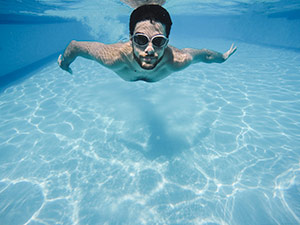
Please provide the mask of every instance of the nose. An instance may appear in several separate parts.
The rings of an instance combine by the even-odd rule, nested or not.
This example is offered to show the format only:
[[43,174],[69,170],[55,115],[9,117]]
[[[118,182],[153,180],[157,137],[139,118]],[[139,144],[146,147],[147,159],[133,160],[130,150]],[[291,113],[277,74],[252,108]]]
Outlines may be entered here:
[[149,42],[149,43],[146,48],[145,51],[148,55],[153,55],[154,53],[154,49],[152,43],[153,42]]

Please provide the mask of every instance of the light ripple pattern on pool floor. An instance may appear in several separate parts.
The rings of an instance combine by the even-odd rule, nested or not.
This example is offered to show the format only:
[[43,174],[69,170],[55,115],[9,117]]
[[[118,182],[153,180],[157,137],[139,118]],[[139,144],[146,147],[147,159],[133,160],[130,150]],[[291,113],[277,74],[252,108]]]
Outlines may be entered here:
[[[73,65],[74,76],[65,73],[54,63],[45,67],[21,83],[17,83],[3,91],[0,96],[0,224],[36,224],[187,224],[300,224],[299,194],[300,160],[300,73],[300,53],[239,43],[239,51],[225,64],[196,64],[157,83],[125,82],[110,71],[93,62],[78,58]],[[227,41],[209,40],[213,46],[228,46]]]

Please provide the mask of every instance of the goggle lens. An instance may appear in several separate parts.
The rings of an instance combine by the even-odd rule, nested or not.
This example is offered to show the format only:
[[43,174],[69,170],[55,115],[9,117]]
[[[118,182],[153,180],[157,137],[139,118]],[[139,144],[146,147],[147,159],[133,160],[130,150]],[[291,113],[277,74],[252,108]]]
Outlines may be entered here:
[[147,37],[143,35],[135,35],[133,38],[135,43],[139,45],[146,45],[149,41]]
[[155,37],[155,39],[154,37],[152,41],[153,45],[154,45],[158,47],[160,47],[164,46],[167,40],[166,38],[162,37]]

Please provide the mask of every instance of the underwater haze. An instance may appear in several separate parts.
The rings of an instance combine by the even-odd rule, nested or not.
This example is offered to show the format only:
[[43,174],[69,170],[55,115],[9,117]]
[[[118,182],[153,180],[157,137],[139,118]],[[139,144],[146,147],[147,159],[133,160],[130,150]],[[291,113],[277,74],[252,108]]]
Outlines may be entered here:
[[[170,13],[174,22],[170,37],[170,44],[179,48],[207,48],[222,52],[226,52],[234,41],[238,48],[237,52],[223,64],[195,64],[156,83],[136,82],[125,82],[111,71],[92,61],[79,57],[72,63],[72,76],[59,68],[55,60],[68,42],[78,37],[109,43],[128,39],[128,21],[132,8],[119,0],[52,1],[48,0],[0,1],[0,17],[3,34],[1,40],[0,50],[3,58],[1,66],[0,82],[0,225],[43,225],[47,224],[80,225],[241,225],[275,225],[300,224],[300,18],[300,2],[276,0],[263,1],[247,0],[224,1],[220,0],[167,0],[164,6]],[[32,44],[21,45],[23,39]],[[50,27],[56,30],[51,36]]]

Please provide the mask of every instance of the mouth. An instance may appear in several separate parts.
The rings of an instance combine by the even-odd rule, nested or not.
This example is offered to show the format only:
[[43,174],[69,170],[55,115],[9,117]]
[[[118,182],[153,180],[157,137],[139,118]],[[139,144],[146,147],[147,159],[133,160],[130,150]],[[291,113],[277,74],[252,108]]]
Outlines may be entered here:
[[154,69],[160,60],[158,60],[158,57],[154,55],[140,55],[137,57],[134,53],[134,57],[136,61],[140,66],[142,68],[146,70],[150,70]]
[[152,56],[144,56],[146,57],[142,57],[143,61],[148,62],[146,63],[150,63],[156,60],[156,57]]

